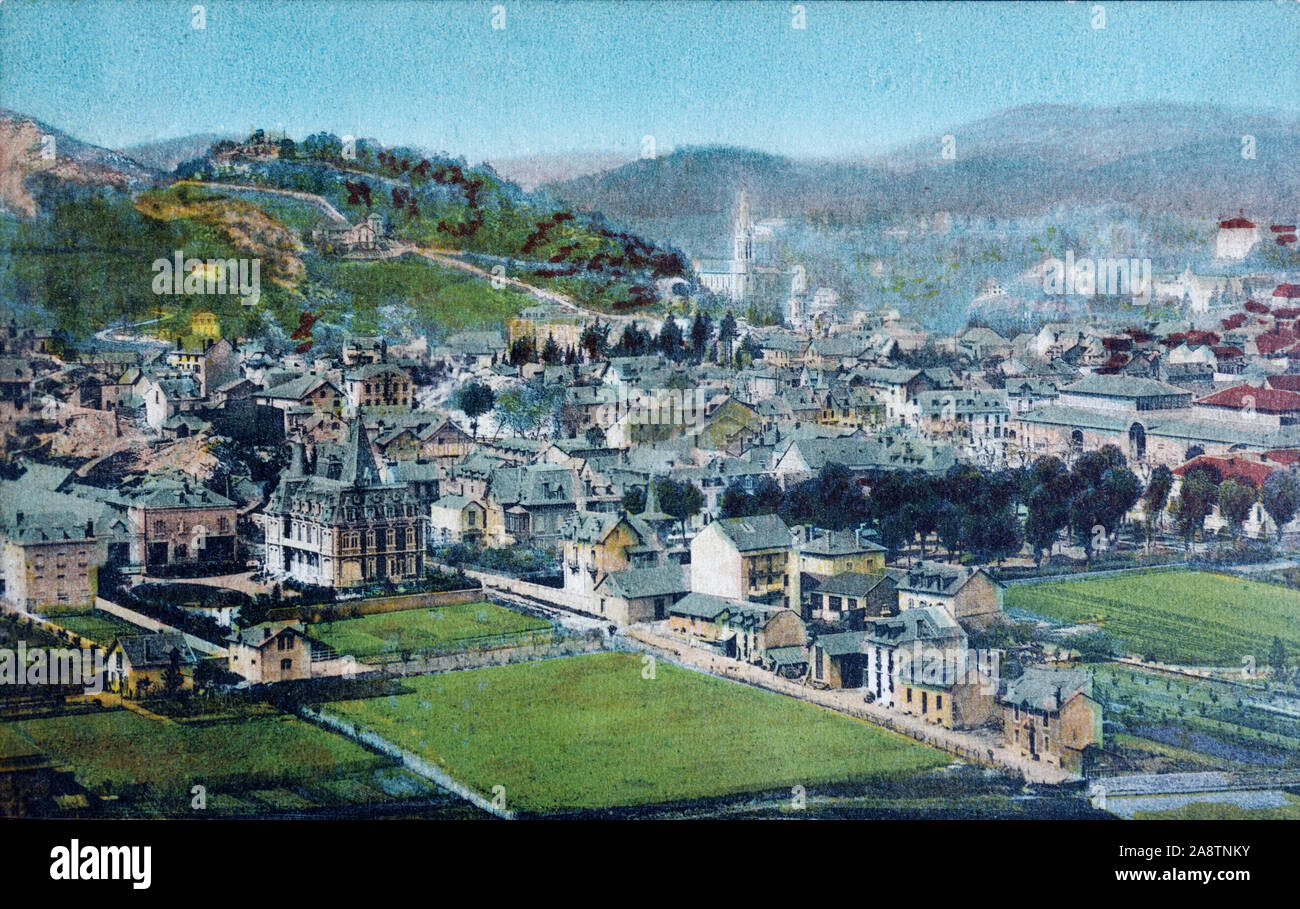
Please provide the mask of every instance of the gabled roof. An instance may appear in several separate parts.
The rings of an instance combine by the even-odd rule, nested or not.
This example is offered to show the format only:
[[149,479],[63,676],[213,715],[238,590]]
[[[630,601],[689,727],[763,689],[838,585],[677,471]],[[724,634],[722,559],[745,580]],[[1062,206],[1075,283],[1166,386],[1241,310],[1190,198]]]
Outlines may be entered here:
[[261,649],[279,637],[286,631],[301,637],[306,637],[303,626],[300,622],[292,621],[269,621],[242,628],[236,627],[225,639],[236,644],[242,644]]
[[864,597],[884,583],[886,591],[895,587],[895,582],[885,573],[875,573],[845,572],[827,578],[815,587],[817,593],[835,596]]
[[865,631],[865,639],[867,643],[884,647],[897,647],[919,642],[962,642],[965,636],[957,622],[941,607],[927,607],[923,608],[905,609],[896,616],[884,618],[869,619]]
[[595,588],[597,593],[629,599],[635,598],[669,596],[689,592],[689,583],[683,565],[673,564],[668,566],[630,569],[607,574]]
[[1004,703],[1039,710],[1054,712],[1078,693],[1091,697],[1092,688],[1091,676],[1087,671],[1038,668],[1030,668],[1025,670],[1020,678],[1004,682],[1004,689],[999,695],[999,700]]
[[1132,399],[1142,397],[1165,396],[1190,396],[1187,391],[1155,380],[1137,377],[1091,374],[1061,389],[1062,393]]
[[869,540],[860,540],[855,533],[847,531],[829,531],[799,545],[799,553],[817,556],[834,556],[886,551],[884,547]]
[[166,667],[170,665],[173,651],[178,653],[178,661],[181,666],[194,666],[197,661],[183,634],[172,632],[151,634],[118,638],[110,649],[111,654],[119,645],[134,670]]
[[786,611],[781,608],[750,601],[729,599],[692,591],[670,608],[670,614],[711,621],[726,613],[764,620],[777,612]]
[[598,544],[604,541],[620,522],[625,522],[639,538],[639,542],[646,543],[654,538],[654,531],[638,517],[621,512],[606,512],[576,511],[566,516],[560,527],[559,533],[560,539],[583,543]]
[[963,567],[925,560],[908,569],[898,585],[900,592],[911,592],[946,595],[955,595],[980,569],[973,570]]
[[716,520],[713,524],[725,538],[729,540],[739,552],[747,552],[771,549],[789,549],[793,543],[789,528],[779,516],[771,514],[750,517]]
[[1267,387],[1257,387],[1244,384],[1229,388],[1197,400],[1197,405],[1238,409],[1242,409],[1252,405],[1256,412],[1276,414],[1287,413],[1300,410],[1300,393]]
[[830,656],[841,656],[856,653],[863,653],[867,633],[864,631],[849,631],[818,636],[812,643],[813,646],[819,648],[826,654]]
[[338,389],[324,376],[310,374],[280,383],[261,392],[262,397],[278,399],[299,400],[315,391],[319,386],[324,385],[329,386],[337,395]]

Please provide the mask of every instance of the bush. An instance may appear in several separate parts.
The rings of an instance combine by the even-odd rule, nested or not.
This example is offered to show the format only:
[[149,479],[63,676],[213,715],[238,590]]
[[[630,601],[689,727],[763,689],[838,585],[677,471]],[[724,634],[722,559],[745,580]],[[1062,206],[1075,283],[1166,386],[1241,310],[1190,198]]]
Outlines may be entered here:
[[1090,663],[1095,662],[1107,662],[1115,657],[1116,647],[1113,640],[1103,632],[1094,632],[1077,638],[1073,643],[1073,647],[1079,654],[1081,661]]

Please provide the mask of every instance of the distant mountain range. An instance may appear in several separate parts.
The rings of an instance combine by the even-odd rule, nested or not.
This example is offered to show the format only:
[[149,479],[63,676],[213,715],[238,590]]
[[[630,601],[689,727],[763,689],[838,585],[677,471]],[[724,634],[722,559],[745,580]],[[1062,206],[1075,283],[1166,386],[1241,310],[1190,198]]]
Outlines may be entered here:
[[122,154],[80,141],[46,124],[16,112],[0,108],[0,211],[27,217],[37,214],[37,206],[30,181],[34,175],[89,186],[112,186],[121,189],[143,188],[154,185],[164,177],[163,173]]
[[[1117,205],[1135,211],[1156,210],[1210,218],[1236,214],[1239,210],[1281,215],[1300,210],[1300,120],[1240,112],[1210,106],[1146,105],[1120,108],[1041,106],[1017,108],[949,131],[954,158],[943,157],[944,135],[907,145],[891,153],[855,161],[807,161],[729,147],[685,148],[655,159],[637,160],[606,172],[569,179],[545,187],[557,198],[663,240],[676,241],[664,219],[688,221],[706,216],[726,217],[743,183],[758,217],[800,217],[816,210],[854,219],[887,220],[943,210],[958,214],[997,216],[1034,215],[1061,205],[1092,206]],[[1243,136],[1253,136],[1255,158],[1243,158]]]
[[611,153],[583,153],[521,156],[515,157],[490,159],[488,163],[498,175],[514,183],[526,191],[530,191],[543,184],[561,182],[608,171],[626,164],[631,160],[630,156]]
[[212,133],[203,133],[132,145],[122,149],[121,153],[147,167],[170,173],[180,164],[206,154],[215,142],[225,139],[235,139],[237,136]]

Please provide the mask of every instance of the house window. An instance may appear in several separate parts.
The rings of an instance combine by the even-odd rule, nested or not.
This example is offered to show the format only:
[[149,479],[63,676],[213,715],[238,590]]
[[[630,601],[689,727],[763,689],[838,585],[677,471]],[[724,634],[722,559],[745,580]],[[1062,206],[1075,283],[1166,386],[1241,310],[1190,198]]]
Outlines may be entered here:
[[907,687],[905,697],[907,703],[912,703],[912,689]]
[[943,700],[941,694],[936,694],[935,701],[935,706],[936,710],[941,710],[943,706]]
[[292,659],[282,659],[280,665],[281,671],[288,671],[292,669]]

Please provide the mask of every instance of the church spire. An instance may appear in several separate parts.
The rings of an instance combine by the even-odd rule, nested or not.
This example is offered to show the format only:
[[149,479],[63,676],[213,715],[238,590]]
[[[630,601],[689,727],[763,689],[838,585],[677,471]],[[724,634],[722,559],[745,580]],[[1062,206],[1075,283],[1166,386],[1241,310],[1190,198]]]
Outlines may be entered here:
[[747,270],[753,260],[753,228],[748,200],[744,185],[739,186],[732,228],[733,242],[732,258],[735,262],[743,266],[742,270]]

